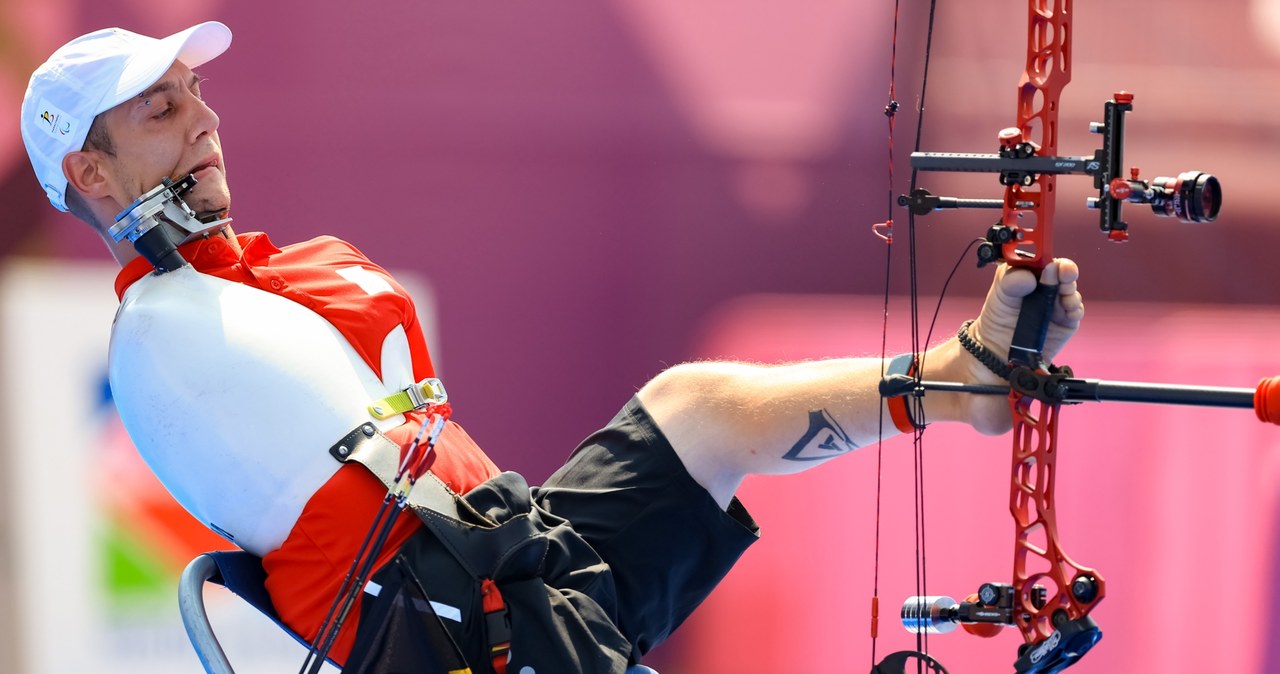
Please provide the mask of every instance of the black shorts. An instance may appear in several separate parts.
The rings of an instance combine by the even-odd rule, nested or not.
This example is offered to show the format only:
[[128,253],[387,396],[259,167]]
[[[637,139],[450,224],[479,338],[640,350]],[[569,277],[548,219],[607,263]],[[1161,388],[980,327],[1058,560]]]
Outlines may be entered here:
[[[589,437],[545,486],[531,490],[519,475],[505,472],[468,492],[448,506],[417,511],[426,526],[401,547],[395,561],[373,574],[377,597],[364,606],[348,668],[363,672],[422,671],[453,670],[438,660],[450,640],[458,646],[457,656],[479,672],[490,672],[491,648],[510,640],[508,669],[601,674],[619,674],[673,632],[709,594],[758,535],[757,527],[736,499],[726,513],[690,475],[639,401],[632,399],[607,426]],[[483,609],[480,578],[492,578],[507,608],[498,624]],[[425,647],[418,635],[431,624],[448,632]]]
[[607,426],[588,437],[559,470],[534,492],[534,503],[569,522],[611,568],[617,589],[619,629],[633,646],[633,661],[666,639],[710,593],[759,534],[757,525],[736,498],[726,512],[690,475],[663,434],[637,399],[632,398]]

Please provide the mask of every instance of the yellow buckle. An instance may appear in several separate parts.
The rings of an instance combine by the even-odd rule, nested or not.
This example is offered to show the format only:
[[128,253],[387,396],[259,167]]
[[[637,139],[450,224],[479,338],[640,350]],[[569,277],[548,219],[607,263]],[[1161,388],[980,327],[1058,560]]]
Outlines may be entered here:
[[419,382],[385,398],[373,402],[368,408],[369,414],[376,419],[383,420],[399,414],[447,402],[448,397],[442,382],[437,378],[427,378]]

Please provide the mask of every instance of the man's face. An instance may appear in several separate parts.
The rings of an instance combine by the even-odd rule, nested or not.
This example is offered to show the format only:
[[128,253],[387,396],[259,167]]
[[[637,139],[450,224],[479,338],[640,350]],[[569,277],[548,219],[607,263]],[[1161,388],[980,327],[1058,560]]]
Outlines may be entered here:
[[114,194],[122,210],[166,177],[174,181],[194,173],[198,184],[183,197],[197,214],[226,212],[230,206],[230,196],[217,129],[220,120],[201,98],[199,77],[182,63],[176,61],[159,80],[141,94],[104,113],[104,121],[113,144],[115,156],[107,158]]

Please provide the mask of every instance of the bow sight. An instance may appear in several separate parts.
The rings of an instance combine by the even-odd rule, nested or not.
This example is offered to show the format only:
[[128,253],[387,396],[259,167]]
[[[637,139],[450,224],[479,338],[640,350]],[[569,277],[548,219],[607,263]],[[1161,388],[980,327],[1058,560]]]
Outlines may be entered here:
[[[1090,132],[1103,135],[1103,145],[1091,156],[1041,156],[1039,147],[1015,127],[999,132],[1000,149],[998,154],[976,154],[915,152],[910,156],[913,169],[932,171],[998,173],[1001,185],[1031,187],[1040,175],[1082,174],[1091,176],[1099,196],[1088,198],[1088,208],[1100,210],[1100,229],[1113,241],[1122,242],[1128,239],[1128,224],[1120,218],[1122,203],[1148,204],[1156,215],[1191,223],[1212,222],[1218,215],[1222,202],[1221,185],[1213,175],[1198,171],[1187,171],[1174,178],[1158,177],[1151,181],[1139,179],[1139,168],[1130,168],[1127,177],[1123,176],[1123,150],[1124,114],[1132,110],[1133,94],[1118,91],[1104,106],[1105,123],[1090,123]],[[1037,204],[1031,201],[1006,202],[998,199],[967,199],[936,196],[923,189],[914,189],[911,194],[898,197],[898,203],[918,216],[946,208],[976,208],[1030,210]],[[1022,238],[1022,230],[1015,225],[1002,222],[992,226],[978,252],[978,266],[1007,258],[1008,244],[1016,245]]]

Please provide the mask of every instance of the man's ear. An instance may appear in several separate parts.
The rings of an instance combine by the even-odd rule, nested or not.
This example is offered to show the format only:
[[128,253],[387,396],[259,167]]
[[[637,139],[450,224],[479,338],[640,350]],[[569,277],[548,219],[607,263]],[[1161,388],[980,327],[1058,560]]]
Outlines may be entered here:
[[106,172],[105,159],[100,151],[89,150],[68,153],[62,160],[63,173],[68,179],[69,187],[78,191],[88,199],[94,199],[108,195],[110,188],[109,180]]

